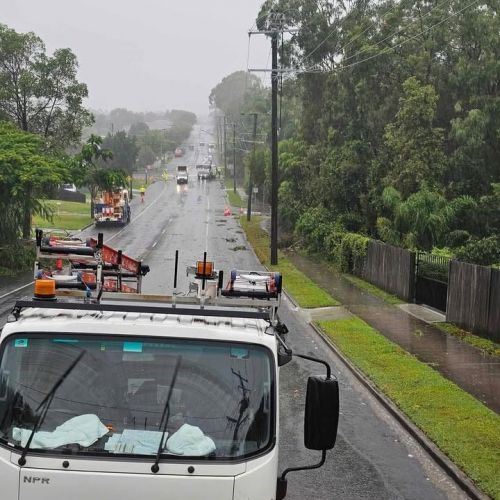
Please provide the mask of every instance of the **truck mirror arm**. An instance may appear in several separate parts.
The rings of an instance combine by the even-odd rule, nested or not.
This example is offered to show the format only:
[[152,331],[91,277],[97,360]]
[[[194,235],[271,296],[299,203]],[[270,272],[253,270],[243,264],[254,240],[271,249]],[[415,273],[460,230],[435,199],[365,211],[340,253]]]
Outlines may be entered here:
[[326,460],[326,454],[327,450],[322,450],[322,455],[321,459],[319,463],[307,466],[295,467],[291,467],[284,470],[281,476],[277,480],[277,487],[276,500],[281,500],[286,497],[287,489],[287,484],[286,475],[290,472],[315,469],[323,466]]
[[[277,480],[276,500],[281,500],[285,498],[287,491],[287,482],[286,475],[290,472],[315,469],[323,466],[326,460],[327,449],[323,449],[321,459],[318,463],[312,465],[296,467],[291,467],[284,470],[281,476]],[[284,350],[284,353],[278,356],[280,366],[291,360],[292,356],[298,357],[304,359],[318,363],[323,364],[326,368],[327,373],[326,376],[327,381],[332,379],[330,366],[326,361],[307,355],[295,353],[289,348],[279,334],[275,335]]]

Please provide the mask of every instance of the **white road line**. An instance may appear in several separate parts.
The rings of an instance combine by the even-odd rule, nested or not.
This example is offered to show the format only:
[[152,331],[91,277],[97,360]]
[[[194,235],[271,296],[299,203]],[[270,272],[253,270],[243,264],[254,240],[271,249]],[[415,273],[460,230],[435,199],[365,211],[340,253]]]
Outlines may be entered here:
[[152,246],[153,249],[156,245],[157,245],[158,241],[155,241]]
[[23,289],[35,283],[32,281],[19,287],[15,289],[0,296],[0,300]]

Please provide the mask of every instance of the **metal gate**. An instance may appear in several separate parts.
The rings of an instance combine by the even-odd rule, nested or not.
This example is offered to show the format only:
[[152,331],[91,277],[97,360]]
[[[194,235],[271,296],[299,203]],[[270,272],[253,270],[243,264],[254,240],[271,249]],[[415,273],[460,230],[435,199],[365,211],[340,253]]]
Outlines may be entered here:
[[450,258],[419,252],[417,254],[416,271],[415,302],[428,305],[446,313],[449,264]]

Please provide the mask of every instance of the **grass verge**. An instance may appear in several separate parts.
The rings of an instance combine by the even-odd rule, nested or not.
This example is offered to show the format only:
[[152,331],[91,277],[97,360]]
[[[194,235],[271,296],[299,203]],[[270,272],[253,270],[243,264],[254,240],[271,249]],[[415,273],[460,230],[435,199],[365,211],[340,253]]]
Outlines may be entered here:
[[241,198],[238,191],[234,192],[233,178],[229,178],[225,177],[224,182],[230,205],[234,207],[240,208],[246,206],[246,204]]
[[56,228],[71,230],[81,229],[92,222],[92,218],[90,216],[90,206],[84,203],[71,202],[55,200],[48,200],[44,203],[53,209],[53,220],[51,221],[38,216],[33,217],[33,227]]
[[270,266],[269,236],[260,228],[261,217],[253,216],[251,221],[246,221],[246,215],[240,218],[240,223],[245,232],[248,239],[261,263],[266,266],[271,270],[282,272],[285,287],[287,291],[302,308],[310,308],[340,305],[337,301],[300,271],[279,251],[279,264],[276,266]]
[[317,323],[322,330],[347,357],[360,369],[428,435],[481,489],[494,498],[500,498],[500,417],[483,405],[473,397],[389,340],[358,318],[338,320],[322,321]]
[[383,300],[387,303],[395,305],[406,303],[400,299],[396,296],[388,293],[374,285],[358,277],[348,274],[343,274],[344,278],[359,288]]
[[[132,180],[132,186],[134,190],[139,190],[143,185],[146,189],[152,182],[152,177],[155,177],[161,179],[161,175],[163,174],[163,170],[158,170],[157,172],[153,172],[149,175],[148,176],[148,180],[147,184],[145,181],[145,177],[142,175],[139,177],[133,177]],[[173,177],[175,178],[175,173]],[[170,177],[172,177],[171,174]]]
[[453,335],[459,338],[463,341],[491,355],[500,357],[500,344],[490,340],[480,337],[449,323],[435,323],[434,326],[451,335]]

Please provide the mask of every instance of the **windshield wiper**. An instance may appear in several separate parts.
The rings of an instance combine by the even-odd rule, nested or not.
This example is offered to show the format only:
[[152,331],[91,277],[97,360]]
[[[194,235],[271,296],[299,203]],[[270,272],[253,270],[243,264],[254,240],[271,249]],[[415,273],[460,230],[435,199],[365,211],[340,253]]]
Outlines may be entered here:
[[26,463],[26,456],[29,450],[29,448],[36,432],[41,426],[43,422],[54,397],[57,390],[63,382],[79,362],[85,353],[83,350],[67,369],[59,378],[36,409],[35,412],[37,412],[43,407],[42,411],[39,415],[30,434],[26,444],[22,451],[20,458],[18,459],[18,463],[22,468]]
[[170,416],[170,405],[169,405],[171,397],[176,380],[180,365],[182,357],[183,356],[179,356],[175,367],[165,405],[163,410],[162,417],[160,421],[160,425],[164,422],[161,437],[154,464],[151,467],[151,471],[156,474],[159,470],[159,463],[161,454],[163,447],[163,442],[165,435],[168,423]]

